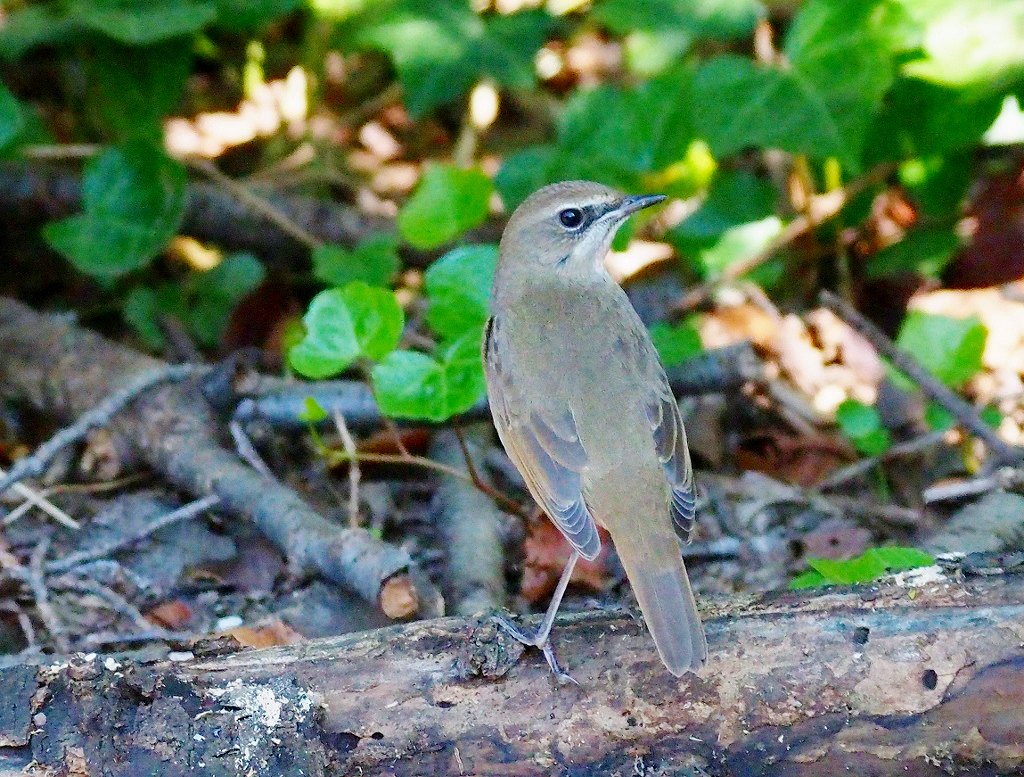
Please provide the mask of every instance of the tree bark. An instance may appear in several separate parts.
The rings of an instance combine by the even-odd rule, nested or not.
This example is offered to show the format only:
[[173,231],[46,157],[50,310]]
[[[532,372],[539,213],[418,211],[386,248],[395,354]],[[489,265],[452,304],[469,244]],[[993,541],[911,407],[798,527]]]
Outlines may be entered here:
[[47,668],[18,667],[0,672],[0,765],[33,759],[45,774],[132,775],[506,775],[880,775],[1021,774],[1024,758],[1024,574],[987,569],[985,575],[965,577],[962,568],[931,568],[874,585],[814,594],[784,593],[712,604],[704,609],[711,656],[703,673],[676,679],[664,670],[638,617],[623,613],[591,612],[561,618],[553,634],[561,660],[580,684],[557,686],[539,654],[523,650],[485,621],[448,617],[283,648],[245,651],[178,664],[126,665],[85,658]]

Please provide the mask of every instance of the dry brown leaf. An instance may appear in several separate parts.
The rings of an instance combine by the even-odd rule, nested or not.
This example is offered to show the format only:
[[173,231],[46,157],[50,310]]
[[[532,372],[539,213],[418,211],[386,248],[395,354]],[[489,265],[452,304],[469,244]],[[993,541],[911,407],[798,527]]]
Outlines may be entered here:
[[[553,591],[571,554],[571,548],[559,530],[546,517],[530,523],[524,545],[525,557],[521,593],[526,600],[533,603],[546,599]],[[593,561],[579,560],[572,577],[572,583],[596,592],[605,591],[610,575],[607,562],[612,541],[606,530],[599,526],[598,530],[602,543],[601,553]]]
[[145,617],[156,625],[173,630],[183,630],[193,618],[193,610],[187,603],[179,599],[175,599],[158,604],[145,613]]
[[241,626],[225,632],[226,636],[232,637],[245,647],[262,648],[293,644],[304,641],[303,636],[277,618],[272,618],[251,626]]

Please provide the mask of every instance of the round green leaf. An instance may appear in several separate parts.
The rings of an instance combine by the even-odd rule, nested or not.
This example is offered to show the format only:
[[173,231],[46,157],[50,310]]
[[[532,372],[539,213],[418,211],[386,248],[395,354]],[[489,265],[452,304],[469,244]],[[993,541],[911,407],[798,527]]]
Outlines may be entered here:
[[431,328],[445,339],[453,340],[473,332],[478,337],[487,318],[490,292],[498,259],[498,247],[493,245],[477,245],[457,248],[449,252],[430,266],[425,274],[425,286],[429,304],[426,317]]
[[691,323],[687,322],[675,325],[664,322],[657,322],[650,327],[650,336],[665,368],[675,366],[701,353],[703,349],[701,338],[699,333]]
[[0,151],[15,141],[25,128],[26,121],[25,114],[21,105],[10,91],[0,83]]
[[289,364],[299,373],[312,379],[323,379],[334,375],[345,369],[359,356],[360,350],[352,317],[341,289],[331,289],[322,292],[314,297],[303,319],[307,331],[304,339],[289,351]]
[[416,419],[441,422],[467,410],[482,398],[486,390],[478,338],[467,336],[440,349],[437,359],[415,351],[393,351],[372,370],[374,392],[379,406],[384,413],[392,417]]
[[197,276],[191,290],[191,301],[189,321],[191,331],[202,344],[209,346],[217,344],[227,325],[228,319],[238,302],[263,282],[266,272],[261,262],[249,253],[231,254],[213,268]]
[[361,282],[354,282],[342,289],[332,289],[324,291],[314,297],[303,320],[307,330],[305,338],[289,351],[289,362],[296,371],[310,378],[322,379],[339,373],[361,356],[379,360],[395,348],[404,326],[404,315],[393,292],[373,287]]
[[143,141],[134,141],[122,146],[111,148],[90,162],[83,177],[83,213],[45,226],[43,235],[52,248],[63,254],[82,272],[99,277],[113,278],[144,266],[158,253],[176,232],[183,216],[185,205],[186,174],[183,166],[166,155],[160,148]]
[[368,237],[351,250],[335,244],[322,245],[312,252],[312,260],[315,277],[322,282],[332,286],[343,286],[353,281],[363,281],[374,286],[388,286],[400,266],[396,238],[389,234],[381,234]]
[[117,0],[72,0],[69,6],[68,16],[82,26],[128,45],[145,45],[197,32],[215,19],[217,11],[213,3],[193,0],[137,0],[133,2],[121,2]]
[[395,349],[400,339],[404,324],[404,313],[394,293],[389,290],[371,286],[361,281],[356,281],[345,287],[341,292],[351,316],[357,341],[360,347],[361,354],[375,360],[379,360]]
[[487,218],[492,182],[480,169],[463,170],[450,165],[428,163],[414,193],[398,214],[398,226],[401,236],[417,249],[432,249],[448,243],[468,230],[482,223]]
[[913,355],[919,363],[952,388],[959,388],[982,369],[982,357],[987,337],[987,329],[976,316],[962,319],[911,311],[904,321],[896,343],[904,350]]

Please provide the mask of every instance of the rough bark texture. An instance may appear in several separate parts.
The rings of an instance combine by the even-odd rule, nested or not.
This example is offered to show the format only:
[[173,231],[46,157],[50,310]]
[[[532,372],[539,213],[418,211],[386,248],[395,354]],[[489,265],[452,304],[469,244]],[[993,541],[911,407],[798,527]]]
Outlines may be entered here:
[[644,628],[628,614],[590,613],[562,618],[554,633],[560,657],[581,685],[556,687],[540,655],[528,653],[482,622],[450,617],[290,647],[230,654],[181,664],[116,665],[100,658],[36,669],[20,667],[0,673],[0,766],[35,759],[43,773],[105,775],[495,775],[877,775],[1020,774],[1024,755],[1024,573],[967,577],[931,568],[913,578],[817,595],[785,594],[715,605],[705,611],[711,658],[702,675],[676,679],[663,670]]
[[[114,447],[131,452],[182,490],[197,496],[215,495],[221,498],[219,509],[251,519],[261,532],[284,552],[296,569],[307,569],[352,589],[393,617],[440,614],[442,606],[437,590],[411,562],[405,551],[377,540],[364,530],[339,527],[319,515],[291,489],[261,475],[220,444],[219,426],[194,384],[161,385],[141,397],[115,418],[109,429],[118,442]],[[0,298],[0,396],[29,404],[48,415],[69,421],[94,407],[107,395],[144,373],[164,364],[75,325],[68,317],[41,314],[13,299]]]

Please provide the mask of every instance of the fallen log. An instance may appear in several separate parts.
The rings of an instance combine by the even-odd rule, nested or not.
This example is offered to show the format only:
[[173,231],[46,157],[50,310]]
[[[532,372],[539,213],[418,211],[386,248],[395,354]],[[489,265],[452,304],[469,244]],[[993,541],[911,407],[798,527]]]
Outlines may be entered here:
[[365,775],[883,775],[1020,774],[1024,761],[1024,574],[992,568],[972,577],[957,566],[901,574],[879,584],[812,594],[783,593],[714,603],[704,611],[711,656],[702,674],[674,678],[664,670],[639,619],[630,613],[592,612],[561,617],[554,633],[559,656],[580,684],[556,686],[544,662],[479,619],[445,618],[274,649],[245,651],[179,663],[130,664],[88,656],[50,667],[18,667],[0,672],[0,764],[34,761],[41,773],[104,775]]
[[[221,444],[220,424],[207,407],[194,381],[154,387],[116,415],[109,426],[113,449],[126,452],[130,460],[140,459],[178,488],[197,497],[218,496],[218,508],[248,519],[285,554],[296,571],[311,571],[355,591],[393,618],[436,615],[443,611],[439,593],[404,550],[377,539],[363,529],[338,526],[317,513],[293,489],[254,470]],[[26,404],[45,414],[67,421],[77,418],[142,375],[167,368],[166,363],[124,347],[75,324],[65,316],[42,314],[13,299],[0,297],[0,397]]]

